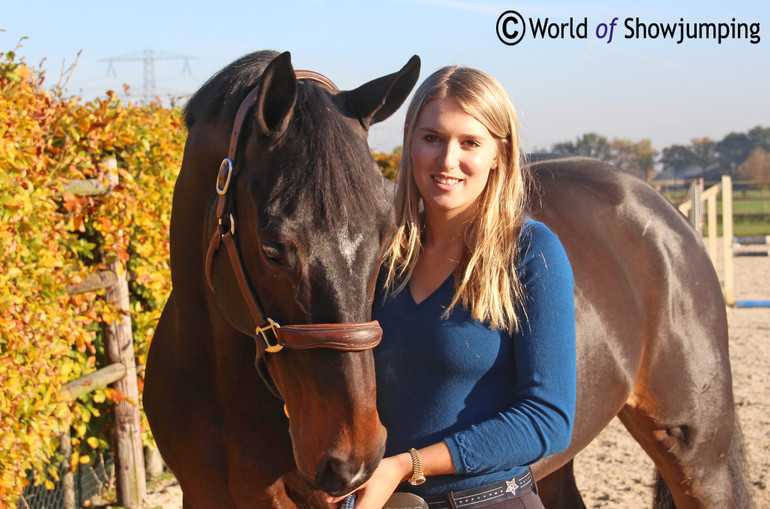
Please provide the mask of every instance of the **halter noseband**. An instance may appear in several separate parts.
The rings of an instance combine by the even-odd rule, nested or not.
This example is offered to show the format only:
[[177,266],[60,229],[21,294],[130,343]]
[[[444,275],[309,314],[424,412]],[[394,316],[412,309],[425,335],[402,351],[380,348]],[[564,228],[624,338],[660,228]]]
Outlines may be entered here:
[[[276,353],[284,348],[301,349],[323,348],[346,351],[360,351],[374,348],[381,339],[382,331],[377,321],[346,324],[308,324],[281,326],[266,315],[246,273],[236,235],[236,222],[234,204],[234,199],[230,193],[235,175],[235,158],[241,131],[248,111],[254,105],[259,93],[259,83],[249,93],[240,105],[235,118],[227,157],[221,162],[216,183],[216,191],[218,195],[216,210],[218,225],[211,239],[206,257],[206,277],[213,292],[212,275],[214,258],[221,244],[225,245],[240,289],[254,322],[255,337],[263,340],[265,352]],[[317,72],[297,70],[295,74],[297,79],[304,79],[318,82],[334,91],[338,90],[332,81]],[[268,333],[272,333],[274,339],[272,343],[268,338]]]

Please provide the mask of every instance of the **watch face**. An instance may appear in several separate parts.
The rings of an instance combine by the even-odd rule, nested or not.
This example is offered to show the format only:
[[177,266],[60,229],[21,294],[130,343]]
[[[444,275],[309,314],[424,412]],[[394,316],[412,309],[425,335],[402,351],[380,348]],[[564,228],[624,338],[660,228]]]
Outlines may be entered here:
[[429,509],[427,502],[415,494],[403,492],[395,492],[386,503],[383,509]]
[[416,486],[423,484],[426,480],[426,478],[422,475],[418,477],[413,477],[408,481],[411,485]]

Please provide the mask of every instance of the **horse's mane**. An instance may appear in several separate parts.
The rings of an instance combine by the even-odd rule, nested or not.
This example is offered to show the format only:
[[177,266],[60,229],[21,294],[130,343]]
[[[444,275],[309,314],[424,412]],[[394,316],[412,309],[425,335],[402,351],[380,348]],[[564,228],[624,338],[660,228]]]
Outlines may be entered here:
[[[280,216],[293,215],[297,210],[312,211],[314,222],[330,225],[345,224],[351,216],[358,215],[365,217],[372,212],[372,196],[378,196],[382,183],[381,175],[369,167],[374,165],[372,160],[356,160],[369,153],[366,141],[354,133],[341,114],[328,114],[339,110],[332,95],[328,94],[323,86],[311,81],[300,81],[294,114],[286,136],[280,141],[290,147],[291,161],[285,162],[295,168],[278,169],[275,181],[271,184],[270,208]],[[278,53],[270,50],[248,54],[224,68],[206,82],[192,97],[185,108],[185,121],[189,130],[195,122],[220,118],[233,118],[244,96],[256,85],[263,70]]]
[[256,83],[265,68],[279,53],[271,50],[267,50],[247,54],[221,70],[210,78],[190,99],[184,109],[184,116],[188,129],[197,121],[223,115],[227,118],[233,118],[243,98]]
[[300,84],[296,107],[289,130],[291,136],[286,138],[285,142],[291,144],[297,163],[295,170],[281,171],[274,185],[270,201],[280,204],[282,215],[290,215],[300,207],[312,212],[317,224],[344,224],[353,216],[370,217],[375,205],[372,198],[381,196],[382,176],[375,168],[366,140],[353,131],[342,114],[329,115],[328,111],[336,111],[333,96],[325,92],[324,88],[310,81]]

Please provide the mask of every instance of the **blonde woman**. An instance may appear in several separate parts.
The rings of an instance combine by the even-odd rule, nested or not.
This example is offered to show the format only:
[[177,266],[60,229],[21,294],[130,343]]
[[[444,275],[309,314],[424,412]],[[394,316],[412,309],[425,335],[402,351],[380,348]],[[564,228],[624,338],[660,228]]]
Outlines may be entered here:
[[373,314],[384,330],[382,343],[375,351],[379,413],[388,433],[386,454],[375,473],[356,493],[356,509],[379,509],[383,507],[478,508],[542,507],[529,466],[537,460],[565,449],[570,441],[574,417],[576,384],[575,329],[572,270],[561,243],[546,226],[526,217],[527,169],[519,147],[518,120],[507,93],[495,79],[477,69],[449,66],[434,73],[418,89],[408,109],[398,178],[396,231],[384,260]]

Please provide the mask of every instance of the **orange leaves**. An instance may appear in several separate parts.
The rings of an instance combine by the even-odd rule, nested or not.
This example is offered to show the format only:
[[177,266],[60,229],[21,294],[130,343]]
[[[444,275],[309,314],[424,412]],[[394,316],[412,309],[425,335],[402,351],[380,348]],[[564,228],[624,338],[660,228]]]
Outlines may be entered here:
[[[62,90],[46,91],[42,86],[43,74],[18,61],[12,53],[0,53],[0,310],[0,465],[0,507],[11,505],[26,482],[25,471],[45,472],[58,445],[55,438],[72,425],[74,464],[85,463],[96,448],[107,447],[110,407],[123,400],[123,395],[109,389],[73,400],[61,392],[62,384],[96,370],[104,357],[101,326],[122,316],[99,298],[103,292],[71,296],[64,291],[67,284],[103,269],[102,256],[119,260],[121,269],[128,272],[131,295],[131,311],[138,362],[145,360],[148,343],[170,289],[168,230],[173,186],[180,164],[186,135],[180,109],[124,105],[114,93],[86,103],[78,98],[64,98]],[[104,179],[108,170],[101,162],[110,157],[117,157],[120,182],[110,195],[85,197],[60,193],[67,181],[83,179]]]
[[401,156],[401,150],[399,146],[393,153],[374,152],[373,150],[372,155],[384,176],[391,180],[395,180]]

